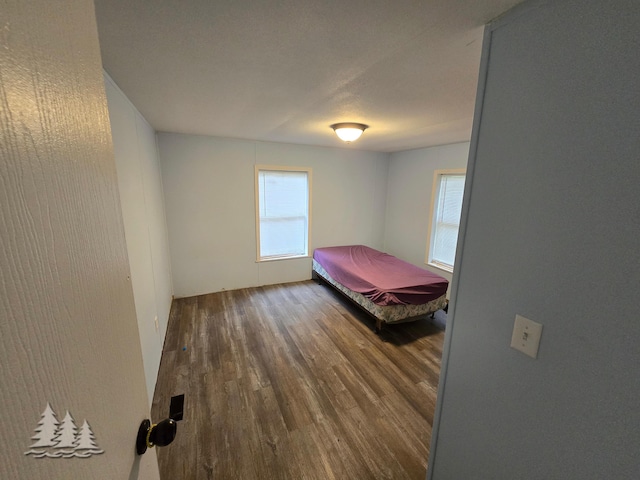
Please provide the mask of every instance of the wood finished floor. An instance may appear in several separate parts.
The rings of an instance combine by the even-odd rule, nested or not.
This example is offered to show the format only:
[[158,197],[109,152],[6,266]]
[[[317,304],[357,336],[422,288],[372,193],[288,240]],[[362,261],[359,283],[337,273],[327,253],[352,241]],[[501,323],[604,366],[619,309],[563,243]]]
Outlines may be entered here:
[[151,415],[155,422],[167,417],[171,395],[185,394],[184,419],[178,423],[178,435],[172,444],[157,451],[162,479],[410,479],[423,480],[425,476],[444,334],[428,320],[386,327],[379,337],[372,331],[373,321],[324,285],[310,281],[224,292],[175,300],[172,307]]

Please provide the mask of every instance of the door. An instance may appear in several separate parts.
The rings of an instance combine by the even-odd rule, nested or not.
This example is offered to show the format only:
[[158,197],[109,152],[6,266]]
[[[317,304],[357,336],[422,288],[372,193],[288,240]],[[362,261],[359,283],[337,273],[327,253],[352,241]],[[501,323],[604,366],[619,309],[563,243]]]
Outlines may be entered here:
[[93,3],[89,0],[31,0],[27,2],[0,0],[2,32],[0,39],[0,401],[0,479],[155,479],[159,477],[155,451],[151,450],[141,457],[135,455],[134,445],[139,423],[149,415],[142,360],[121,215]]

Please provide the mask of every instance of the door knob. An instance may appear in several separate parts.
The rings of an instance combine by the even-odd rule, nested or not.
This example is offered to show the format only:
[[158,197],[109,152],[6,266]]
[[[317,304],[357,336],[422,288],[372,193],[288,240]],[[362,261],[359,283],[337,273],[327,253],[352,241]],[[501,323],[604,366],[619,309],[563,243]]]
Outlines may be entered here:
[[169,445],[175,438],[177,431],[177,423],[173,419],[169,418],[155,424],[151,424],[150,420],[146,419],[140,425],[136,442],[136,450],[139,456],[140,455],[144,454],[148,448],[152,448],[155,446],[163,447]]
[[161,447],[169,445],[175,438],[177,430],[177,423],[173,419],[169,418],[162,421],[156,425],[151,427],[148,444],[155,445]]
[[175,438],[177,431],[177,421],[182,419],[183,414],[184,394],[171,398],[170,417],[156,424],[152,424],[149,419],[143,420],[139,428],[136,441],[136,451],[138,455],[144,454],[148,448],[152,448],[155,446],[161,447],[169,445]]

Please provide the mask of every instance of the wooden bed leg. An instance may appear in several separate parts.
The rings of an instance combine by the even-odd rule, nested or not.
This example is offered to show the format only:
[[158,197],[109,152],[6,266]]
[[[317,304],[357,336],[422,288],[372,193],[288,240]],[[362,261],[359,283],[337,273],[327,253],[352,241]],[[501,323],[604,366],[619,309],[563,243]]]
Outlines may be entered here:
[[375,333],[377,334],[381,333],[382,329],[382,322],[381,320],[376,318]]

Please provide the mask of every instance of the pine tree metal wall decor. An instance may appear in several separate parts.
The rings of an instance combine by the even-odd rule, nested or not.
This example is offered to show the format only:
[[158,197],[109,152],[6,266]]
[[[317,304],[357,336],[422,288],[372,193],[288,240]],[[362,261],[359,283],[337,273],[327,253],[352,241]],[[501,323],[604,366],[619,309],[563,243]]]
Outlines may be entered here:
[[67,411],[65,416],[61,423],[57,420],[56,415],[48,402],[35,429],[35,435],[31,438],[36,441],[24,455],[32,455],[36,458],[69,458],[74,457],[85,458],[104,453],[95,442],[95,437],[88,423],[85,419],[79,431],[71,414]]

